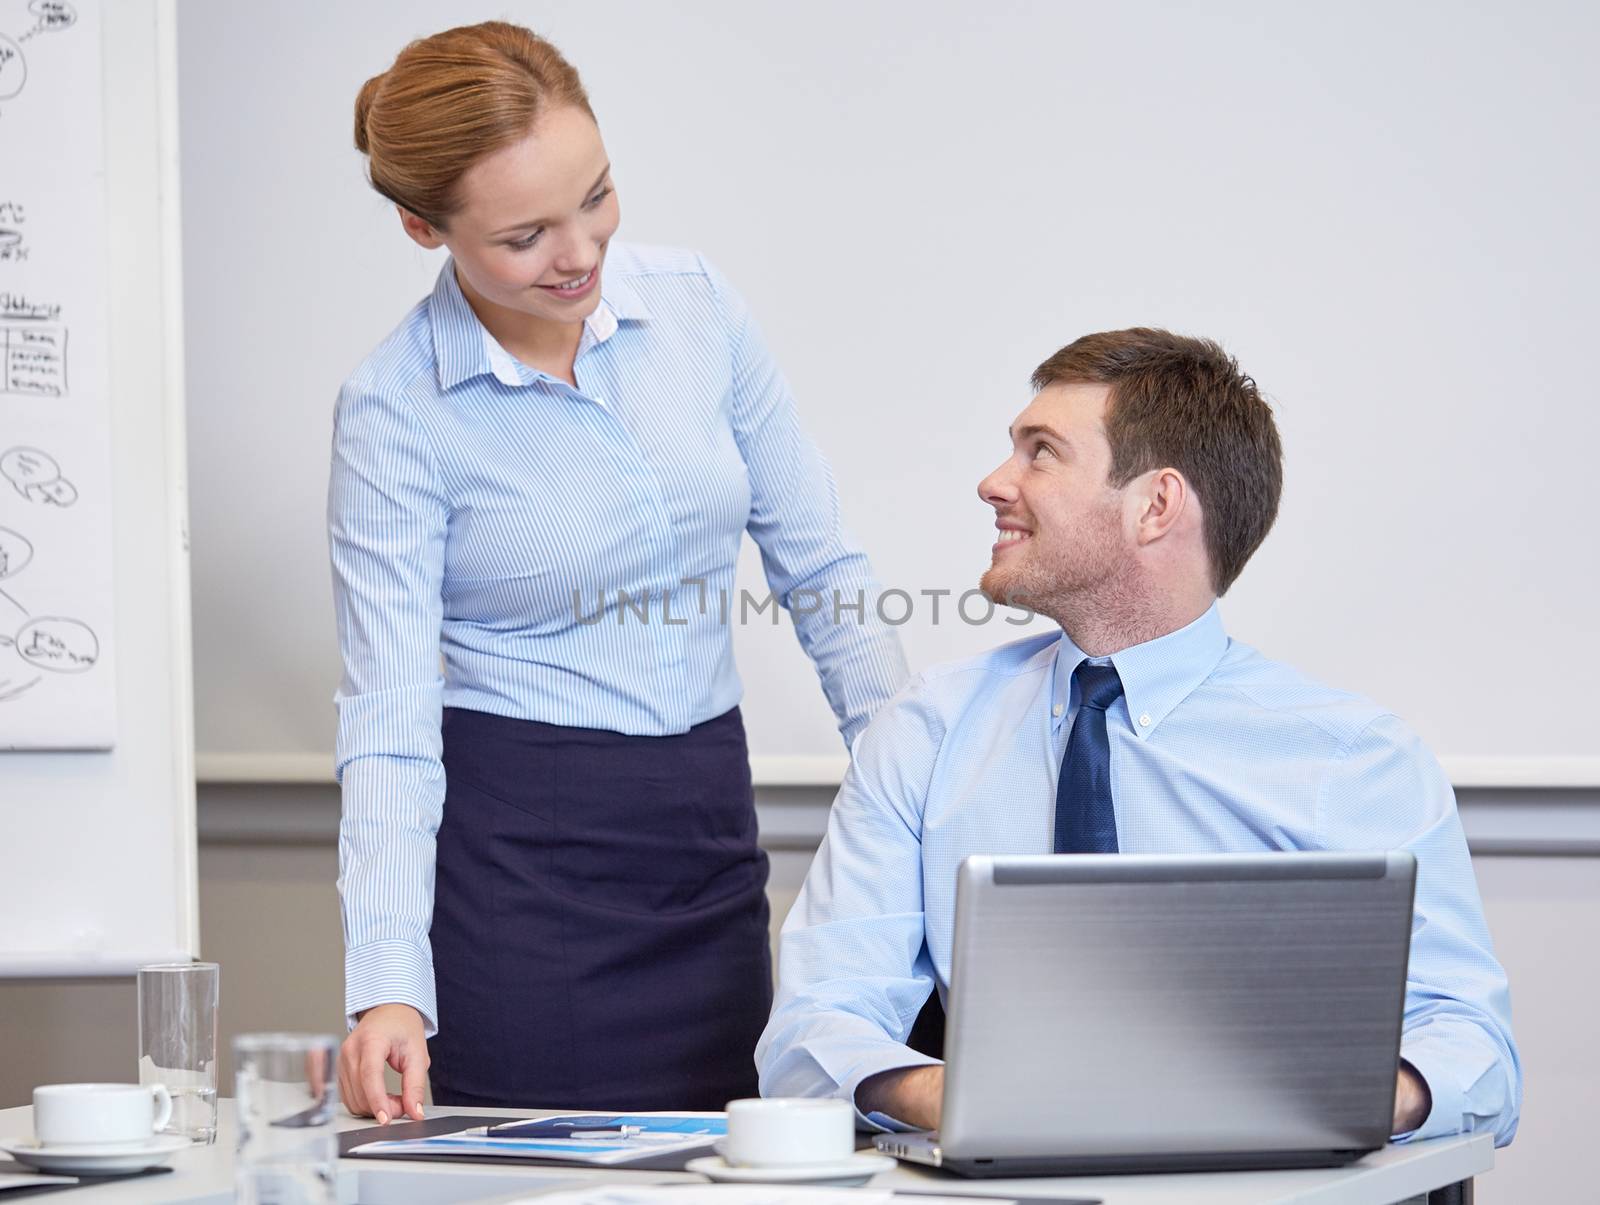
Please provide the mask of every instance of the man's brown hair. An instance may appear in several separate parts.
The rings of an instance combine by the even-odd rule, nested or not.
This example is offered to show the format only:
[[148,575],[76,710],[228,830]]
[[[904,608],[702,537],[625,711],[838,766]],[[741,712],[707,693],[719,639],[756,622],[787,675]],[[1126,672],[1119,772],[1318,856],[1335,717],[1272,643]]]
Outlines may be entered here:
[[1272,413],[1254,382],[1217,343],[1149,327],[1085,335],[1047,358],[1032,375],[1035,392],[1059,384],[1106,384],[1110,389],[1104,426],[1112,455],[1109,484],[1119,488],[1144,472],[1167,467],[1177,469],[1192,485],[1202,505],[1203,529],[1216,595],[1223,595],[1268,533],[1276,517],[1282,490],[1282,447]]

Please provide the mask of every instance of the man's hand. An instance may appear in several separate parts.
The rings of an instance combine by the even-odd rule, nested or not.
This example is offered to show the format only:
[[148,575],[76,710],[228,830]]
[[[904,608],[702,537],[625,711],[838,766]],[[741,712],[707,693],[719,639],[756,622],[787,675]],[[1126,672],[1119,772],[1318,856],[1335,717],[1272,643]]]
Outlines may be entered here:
[[[341,1098],[353,1116],[374,1116],[380,1126],[395,1118],[406,1117],[421,1121],[424,1117],[422,1101],[429,1060],[422,1016],[414,1007],[402,1004],[382,1004],[365,1011],[341,1047],[338,1073]],[[402,1075],[402,1093],[398,1098],[386,1092],[385,1065],[394,1067]]]
[[856,1099],[858,1109],[863,1113],[879,1112],[918,1129],[937,1130],[941,1121],[944,1065],[925,1065],[882,1072],[863,1081],[857,1088]]
[[1418,1128],[1426,1119],[1432,1109],[1431,1092],[1425,1081],[1408,1063],[1402,1062],[1399,1071],[1391,1134],[1406,1134]]

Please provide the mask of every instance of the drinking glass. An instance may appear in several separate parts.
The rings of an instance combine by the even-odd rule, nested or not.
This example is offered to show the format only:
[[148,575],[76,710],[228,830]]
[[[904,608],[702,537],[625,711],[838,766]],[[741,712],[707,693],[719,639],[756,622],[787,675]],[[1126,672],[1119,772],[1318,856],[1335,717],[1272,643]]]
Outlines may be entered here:
[[235,1201],[241,1205],[337,1205],[337,1141],[334,1123],[336,1038],[325,1035],[281,1033],[242,1034],[233,1042],[238,1143],[236,1153]]
[[218,963],[150,964],[137,972],[139,1028],[139,1082],[143,1085],[166,1084],[172,1099],[172,1115],[162,1133],[183,1135],[200,1144],[215,1142],[217,1122],[217,1029],[220,975]]

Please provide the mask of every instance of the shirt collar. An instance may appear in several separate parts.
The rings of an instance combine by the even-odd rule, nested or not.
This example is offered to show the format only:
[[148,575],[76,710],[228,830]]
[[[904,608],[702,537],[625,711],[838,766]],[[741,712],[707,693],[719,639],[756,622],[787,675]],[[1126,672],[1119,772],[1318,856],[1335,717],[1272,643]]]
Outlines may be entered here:
[[462,293],[455,275],[453,258],[447,257],[438,277],[429,303],[429,318],[434,347],[434,357],[441,391],[447,391],[463,381],[478,375],[494,371],[487,348],[484,329]]
[[[1111,654],[1110,659],[1123,683],[1123,697],[1132,729],[1140,738],[1147,737],[1218,665],[1229,643],[1216,602],[1201,616],[1180,630]],[[1070,709],[1072,673],[1088,657],[1064,632],[1059,643],[1052,690],[1052,713],[1057,724],[1063,723]]]
[[650,318],[650,314],[642,299],[627,278],[621,275],[613,268],[602,273],[602,307],[609,309],[616,322],[629,321],[642,321]]
[[527,383],[523,376],[524,368],[509,352],[504,349],[487,329],[480,324],[485,355],[489,369],[497,380],[510,387],[520,387]]
[[[515,387],[528,384],[542,374],[526,369],[499,344],[481,323],[463,295],[454,270],[454,258],[447,258],[431,295],[429,314],[439,385],[443,391],[474,377],[488,373],[504,384]],[[610,338],[621,322],[647,320],[650,314],[634,289],[625,279],[603,275],[601,304],[586,321],[579,353]]]

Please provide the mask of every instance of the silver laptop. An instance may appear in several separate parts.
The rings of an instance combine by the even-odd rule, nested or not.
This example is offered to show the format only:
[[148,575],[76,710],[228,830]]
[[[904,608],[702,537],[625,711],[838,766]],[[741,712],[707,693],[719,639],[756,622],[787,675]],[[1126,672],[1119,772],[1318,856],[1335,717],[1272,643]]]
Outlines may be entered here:
[[1409,853],[1235,855],[1097,855],[969,857],[959,871],[951,988],[948,994],[942,1127],[938,1133],[880,1134],[874,1141],[887,1154],[973,1176],[1330,1166],[1350,1161],[1386,1143],[1393,1115],[1416,861]]

